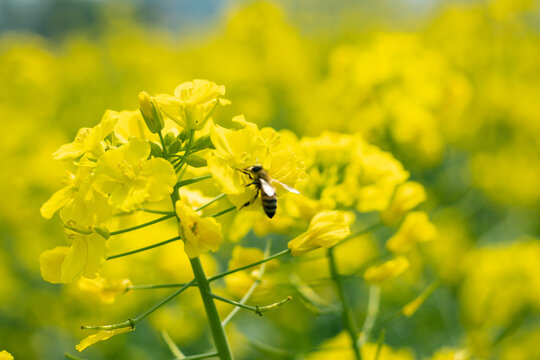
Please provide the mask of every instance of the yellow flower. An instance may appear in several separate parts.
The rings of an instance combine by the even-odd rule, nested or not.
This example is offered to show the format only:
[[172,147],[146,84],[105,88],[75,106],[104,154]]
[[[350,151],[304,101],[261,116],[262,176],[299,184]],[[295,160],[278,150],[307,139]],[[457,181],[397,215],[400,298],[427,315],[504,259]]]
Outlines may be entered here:
[[311,221],[307,231],[289,242],[288,246],[293,256],[299,256],[311,251],[322,247],[329,248],[341,241],[350,234],[350,230],[349,226],[352,221],[352,216],[348,213],[340,211],[322,211],[315,215]]
[[166,115],[185,129],[189,129],[200,130],[204,127],[215,107],[219,104],[225,105],[229,103],[227,100],[218,98],[225,94],[225,87],[206,80],[202,80],[196,79],[191,82],[187,82],[180,85],[175,89],[175,96],[163,95],[158,95],[155,99],[163,111]]
[[397,188],[388,208],[381,213],[381,218],[385,224],[391,224],[397,221],[410,210],[426,200],[426,194],[424,188],[420,183],[409,181],[401,185]]
[[118,120],[118,112],[107,110],[99,124],[92,128],[82,128],[79,130],[75,139],[72,143],[62,145],[53,155],[53,159],[75,159],[86,153],[91,154],[94,159],[98,158],[105,152],[105,145],[103,141],[106,136],[113,131],[115,125]]
[[[232,120],[242,128],[236,130],[226,129],[216,125],[211,128],[211,139],[216,149],[208,160],[208,167],[217,183],[235,206],[240,207],[255,197],[256,191],[255,187],[245,187],[249,180],[246,175],[239,171],[253,165],[261,165],[274,180],[292,187],[298,181],[306,178],[303,163],[299,157],[292,152],[287,143],[282,141],[280,134],[269,128],[259,130],[255,124],[247,122],[241,115]],[[284,193],[284,189],[278,184],[274,182],[278,196]]]
[[437,235],[437,231],[434,225],[430,222],[426,213],[422,211],[417,211],[408,213],[397,233],[392,236],[386,243],[386,248],[393,253],[406,253],[415,243],[433,240]]
[[112,330],[101,330],[95,334],[89,336],[83,339],[80,344],[76,345],[76,349],[80,352],[92,345],[98,342],[106,340],[110,338],[115,335],[132,331],[135,329],[130,327],[121,328]]
[[[43,204],[40,210],[42,216],[49,220],[53,216],[56,211],[60,210],[60,215],[65,224],[78,228],[89,228],[98,226],[104,223],[110,216],[112,210],[108,204],[107,198],[100,193],[94,190],[92,184],[92,176],[93,166],[79,166],[75,174],[67,172],[64,182],[66,186],[53,194],[49,200]],[[88,155],[84,155],[80,162],[84,162],[87,159]]]
[[66,230],[67,236],[72,242],[71,247],[59,247],[43,252],[40,257],[40,268],[43,279],[52,283],[70,283],[75,278],[80,275],[90,278],[94,278],[105,259],[107,248],[106,240],[100,235],[94,232],[90,234],[81,234]]
[[14,360],[14,358],[10,353],[5,350],[1,350],[3,351],[0,351],[0,360]]
[[131,281],[128,279],[113,279],[113,280],[102,277],[98,275],[95,279],[90,279],[85,277],[81,277],[78,282],[79,289],[91,293],[95,294],[99,297],[102,302],[107,303],[113,303],[115,299],[116,295],[120,294],[125,292],[128,287],[132,285]]
[[197,257],[202,253],[209,251],[217,251],[223,239],[221,229],[221,225],[213,217],[203,218],[189,206],[181,200],[176,202],[176,213],[180,220],[179,225],[179,233],[184,242],[184,250],[191,259]]
[[109,204],[124,211],[132,211],[145,201],[159,201],[169,196],[172,192],[177,179],[174,169],[169,162],[161,158],[154,158],[148,159],[150,152],[150,145],[144,140],[133,138],[128,144],[117,149],[107,151],[98,161],[96,168],[95,188],[104,194],[109,195]]
[[380,265],[376,266],[372,266],[367,269],[364,275],[366,282],[373,284],[380,284],[385,281],[390,279],[396,277],[408,269],[409,265],[409,261],[403,256],[399,256]]

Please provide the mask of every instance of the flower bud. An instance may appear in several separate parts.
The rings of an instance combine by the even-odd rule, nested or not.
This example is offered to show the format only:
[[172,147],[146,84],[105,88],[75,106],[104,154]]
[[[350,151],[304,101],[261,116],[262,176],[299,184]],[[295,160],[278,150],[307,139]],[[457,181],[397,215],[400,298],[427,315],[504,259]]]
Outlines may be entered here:
[[162,114],[160,110],[157,106],[153,98],[147,93],[143,91],[139,93],[138,97],[140,106],[140,111],[147,126],[149,130],[153,133],[158,133],[164,127],[164,123]]

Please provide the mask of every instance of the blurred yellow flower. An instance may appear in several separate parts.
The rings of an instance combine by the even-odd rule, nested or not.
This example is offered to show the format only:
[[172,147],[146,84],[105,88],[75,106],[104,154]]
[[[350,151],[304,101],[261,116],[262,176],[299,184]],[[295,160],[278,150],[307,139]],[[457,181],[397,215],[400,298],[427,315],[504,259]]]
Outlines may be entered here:
[[203,218],[187,204],[181,200],[176,202],[176,212],[179,219],[179,233],[184,242],[184,250],[190,258],[194,258],[205,252],[218,250],[223,238],[220,224],[212,217]]
[[62,145],[53,155],[53,159],[75,159],[86,153],[91,154],[94,159],[98,158],[105,152],[105,145],[103,141],[106,136],[113,131],[115,125],[118,120],[118,112],[107,110],[99,124],[92,128],[82,128],[79,130],[75,139],[72,143]]
[[134,328],[128,327],[121,328],[112,330],[101,330],[95,334],[89,336],[85,338],[77,345],[76,344],[76,349],[80,352],[92,345],[98,342],[106,340],[118,334],[129,332],[134,330]]
[[375,284],[380,284],[387,280],[391,279],[398,276],[408,269],[409,265],[409,261],[403,256],[399,256],[391,260],[387,261],[381,265],[373,266],[369,267],[364,274],[364,278],[368,283]]
[[5,350],[1,350],[3,351],[0,351],[0,360],[14,360],[14,358],[10,353]]
[[164,95],[158,95],[155,99],[166,115],[185,129],[201,130],[205,125],[216,106],[219,104],[225,105],[229,103],[227,100],[219,98],[225,94],[225,87],[206,80],[201,80],[197,79],[190,82],[183,83],[176,88],[174,96]]
[[308,230],[294,239],[288,242],[288,246],[293,256],[299,256],[316,249],[321,248],[330,248],[345,238],[350,234],[350,225],[353,220],[353,216],[349,213],[341,211],[321,211],[314,216],[311,221]]
[[97,295],[103,303],[107,303],[109,304],[114,302],[116,296],[126,291],[128,287],[132,285],[131,281],[128,279],[108,279],[98,275],[95,279],[90,279],[83,276],[79,278],[78,285],[79,289],[83,290],[83,291]]
[[145,201],[159,201],[170,195],[177,180],[175,170],[169,162],[161,158],[148,158],[150,154],[150,144],[142,139],[132,138],[128,144],[117,149],[108,151],[98,160],[95,172],[96,176],[94,186],[102,193],[109,196],[109,204],[124,211],[132,211]]
[[436,227],[429,221],[427,213],[420,211],[415,211],[408,214],[397,232],[386,242],[386,248],[393,253],[404,253],[411,249],[411,248],[415,243],[429,241],[435,239],[437,235]]
[[59,247],[43,252],[40,257],[40,268],[43,279],[52,283],[70,283],[75,278],[80,275],[90,278],[96,277],[98,271],[105,259],[107,248],[106,240],[100,235],[94,232],[87,235],[66,230],[67,236],[72,242],[71,247]]
[[397,187],[388,208],[381,213],[381,218],[384,223],[389,224],[393,224],[403,217],[407,212],[426,200],[426,194],[423,186],[417,182],[409,181]]
[[431,359],[432,360],[469,360],[471,357],[469,351],[465,349],[449,349],[445,348],[436,352]]

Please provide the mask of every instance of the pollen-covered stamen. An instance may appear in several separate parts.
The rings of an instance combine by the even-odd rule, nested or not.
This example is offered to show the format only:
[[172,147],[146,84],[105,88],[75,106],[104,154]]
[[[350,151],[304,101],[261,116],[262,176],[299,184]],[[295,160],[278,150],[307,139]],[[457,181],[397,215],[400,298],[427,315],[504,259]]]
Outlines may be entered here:
[[119,169],[127,178],[132,179],[132,180],[136,178],[135,168],[124,159],[122,159],[117,165]]

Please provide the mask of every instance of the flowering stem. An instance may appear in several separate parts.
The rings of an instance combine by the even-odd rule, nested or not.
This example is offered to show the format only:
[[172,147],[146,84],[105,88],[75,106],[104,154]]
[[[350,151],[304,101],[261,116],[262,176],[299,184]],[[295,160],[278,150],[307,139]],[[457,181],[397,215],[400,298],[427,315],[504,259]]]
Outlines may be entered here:
[[[250,288],[242,298],[239,303],[244,304],[247,302],[261,282],[262,278],[264,275],[266,268],[266,263],[263,263],[260,268],[260,270],[254,282]],[[238,313],[240,309],[239,307],[235,307],[229,314],[222,322],[222,326],[225,327],[234,317]],[[271,246],[271,240],[267,242],[264,254],[266,258],[269,254]]]
[[206,216],[209,217],[218,217],[234,210],[237,209],[236,206],[232,206],[232,207],[226,209],[214,214]]
[[193,128],[192,130],[190,130],[188,143],[186,149],[186,150],[180,163],[178,166],[177,172],[180,173],[180,179],[182,178],[183,172],[181,172],[183,167],[186,163],[194,141],[194,137],[195,131]]
[[370,333],[372,329],[379,311],[380,295],[380,287],[376,285],[371,285],[369,289],[369,297],[367,309],[367,313],[359,340],[359,346],[363,346],[369,339]]
[[161,132],[162,131],[158,131],[158,133],[162,146],[163,150],[163,154],[166,159],[168,159],[169,155],[168,154],[167,148],[165,144],[163,136]]
[[241,308],[255,312],[257,315],[262,316],[262,313],[271,310],[280,306],[293,299],[292,298],[291,295],[284,299],[269,305],[264,306],[260,306],[256,305],[255,307],[246,305],[240,302],[234,301],[220,296],[215,294],[211,293],[211,296],[218,300],[235,306]]
[[176,183],[175,188],[175,189],[195,183],[201,181],[212,178],[212,175],[208,174],[209,175],[206,175],[190,179],[179,181]]
[[110,235],[116,235],[132,231],[152,225],[160,222],[175,216],[175,214],[173,213],[168,213],[170,214],[164,215],[164,216],[151,221],[146,223],[142,224],[129,228],[111,232]]
[[328,249],[327,257],[328,256],[330,271],[333,280],[336,285],[340,299],[342,307],[342,315],[343,325],[348,333],[351,340],[353,352],[356,360],[361,360],[361,355],[357,340],[357,335],[356,325],[350,308],[347,301],[341,276],[339,275],[335,258],[334,254],[334,250],[332,247]]
[[290,253],[290,249],[286,249],[273,255],[256,262],[247,265],[231,270],[227,271],[209,278],[210,279],[207,280],[211,282],[224,277],[233,273],[247,269],[266,262],[277,258],[287,254]]
[[111,260],[117,258],[126,256],[134,254],[140,252],[144,251],[164,245],[181,239],[180,235],[175,237],[149,246],[148,246],[130,251],[110,256],[105,259],[107,260]]
[[129,319],[123,322],[115,324],[98,326],[81,326],[81,329],[86,330],[112,330],[122,328],[130,327],[135,328],[135,325],[149,315],[164,305],[168,302],[191,286],[195,280],[192,280],[181,288],[177,290],[162,300],[153,307],[143,313],[132,319]]
[[197,282],[208,319],[211,331],[218,354],[221,360],[229,360],[233,359],[229,345],[215,304],[212,295],[209,281],[204,272],[200,259],[197,257],[190,260],[194,275]]
[[203,205],[196,209],[195,210],[195,211],[199,211],[202,210],[207,207],[226,196],[226,194],[222,193],[211,200],[207,203]]

